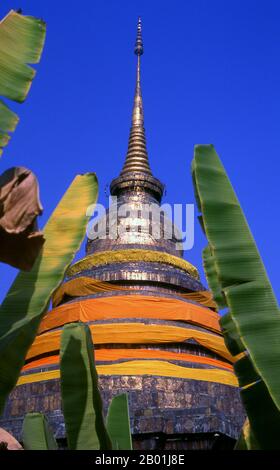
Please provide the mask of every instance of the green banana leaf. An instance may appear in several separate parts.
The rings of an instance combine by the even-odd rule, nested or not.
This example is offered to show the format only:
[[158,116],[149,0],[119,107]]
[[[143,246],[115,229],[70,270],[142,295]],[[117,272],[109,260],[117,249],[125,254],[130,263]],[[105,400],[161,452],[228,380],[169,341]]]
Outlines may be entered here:
[[[240,334],[229,312],[225,314],[220,318],[220,324],[223,334],[226,346],[233,356],[237,356],[241,353],[245,352],[246,349],[240,338]],[[206,271],[207,278],[208,280],[208,272]]]
[[111,442],[104,423],[102,411],[102,401],[98,387],[98,378],[95,366],[93,351],[94,352],[90,329],[86,324],[80,322],[76,323],[71,323],[64,326],[61,338],[60,359],[62,405],[68,443],[68,448],[76,450],[108,450],[112,448]]
[[212,145],[195,146],[195,153],[192,165],[192,172],[198,206],[202,213],[203,225],[209,244],[206,255],[211,256],[211,269],[206,271],[210,286],[213,285],[213,270],[216,284],[213,292],[220,292],[225,301],[218,305],[226,304],[231,315],[226,318],[228,331],[235,332],[235,342],[226,335],[225,339],[231,353],[236,355],[236,348],[245,350],[246,356],[235,362],[235,371],[238,377],[241,389],[241,394],[253,433],[260,448],[280,448],[280,440],[275,437],[280,435],[280,419],[279,415],[280,401],[280,314],[277,302],[252,235],[235,193],[219,158]]
[[[29,16],[24,16],[12,10],[0,21],[0,95],[4,97],[20,103],[25,100],[36,72],[29,64],[34,64],[39,63],[44,44],[46,32],[46,25],[42,20]],[[14,131],[19,119],[17,115],[0,99],[0,156],[4,148],[8,143],[10,139],[9,133]]]
[[[279,445],[279,436],[276,432],[272,434],[267,432],[268,425],[276,430],[279,426],[280,420],[279,412],[275,406],[262,379],[256,371],[252,362],[242,342],[237,328],[229,313],[228,313],[221,318],[220,322],[225,341],[225,343],[232,355],[236,356],[241,353],[245,353],[234,365],[235,375],[236,373],[241,389],[241,396],[250,421],[246,420],[240,437],[236,445],[236,450],[276,449]],[[259,403],[263,404],[260,407]]]
[[58,448],[55,438],[49,426],[48,422],[46,418],[43,414],[39,413],[29,413],[24,417],[22,436],[23,444],[25,450],[57,450]]
[[113,398],[109,407],[107,418],[107,429],[111,439],[113,448],[115,450],[132,450],[132,441],[130,427],[129,410],[128,401],[128,397],[126,393],[117,396]]
[[88,218],[86,214],[87,207],[97,201],[98,184],[95,174],[89,173],[84,175],[77,175],[50,218],[44,230],[44,235],[46,240],[41,253],[36,260],[31,271],[19,273],[2,304],[0,308],[0,415],[3,409],[6,399],[16,383],[25,359],[26,354],[34,339],[41,320],[48,308],[50,297],[62,280],[65,272],[75,255],[81,244],[85,234]]
[[[233,356],[237,356],[247,351],[240,338],[240,335],[236,326],[233,321],[229,312],[220,318],[220,323],[224,337],[225,343],[227,347]],[[248,419],[247,417],[239,438],[235,446],[235,450],[253,450],[260,449],[260,445],[257,443]],[[258,380],[257,374],[252,364],[249,360],[249,358],[243,355],[241,361],[237,361],[237,365],[235,371],[241,387],[244,382],[244,377],[242,377],[242,372],[244,369],[245,375],[248,369],[251,376],[246,375],[247,380],[246,383],[254,380]],[[208,277],[207,268],[205,271]],[[242,366],[245,360],[245,367]],[[246,360],[248,362],[246,368]],[[211,287],[210,282],[209,285]]]
[[249,422],[248,418],[247,418],[244,424],[242,431],[238,440],[236,443],[234,450],[257,450],[261,449],[259,444],[256,440],[252,432]]
[[203,263],[204,271],[207,272],[207,278],[209,286],[212,292],[214,301],[217,303],[218,307],[222,309],[222,308],[226,307],[226,302],[223,295],[217,274],[216,268],[213,256],[211,255],[211,251],[208,245],[203,249],[202,258],[203,256]]

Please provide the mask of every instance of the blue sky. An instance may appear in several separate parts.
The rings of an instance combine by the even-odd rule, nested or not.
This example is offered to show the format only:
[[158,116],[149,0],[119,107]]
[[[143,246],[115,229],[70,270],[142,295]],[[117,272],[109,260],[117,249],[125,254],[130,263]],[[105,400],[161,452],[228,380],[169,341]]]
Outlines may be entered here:
[[[108,203],[104,188],[120,171],[126,153],[135,80],[135,58],[133,51],[138,15],[142,16],[145,53],[142,62],[142,86],[149,157],[154,174],[166,184],[167,192],[164,202],[189,203],[194,202],[190,171],[194,145],[198,143],[213,143],[227,170],[241,203],[257,243],[276,294],[279,298],[279,198],[280,52],[280,1],[225,0],[140,0],[65,1],[20,0],[0,2],[0,14],[1,18],[12,8],[22,8],[24,13],[43,18],[47,23],[47,39],[41,62],[37,68],[38,72],[26,103],[15,108],[21,119],[17,129],[1,160],[2,172],[11,166],[26,166],[34,171],[39,180],[44,213],[39,222],[42,227],[76,174],[95,170],[100,184],[100,203]],[[195,244],[193,249],[185,253],[185,257],[199,268],[203,279],[201,252],[206,242],[197,222],[195,229]],[[0,301],[5,295],[17,271],[0,263],[1,288]]]

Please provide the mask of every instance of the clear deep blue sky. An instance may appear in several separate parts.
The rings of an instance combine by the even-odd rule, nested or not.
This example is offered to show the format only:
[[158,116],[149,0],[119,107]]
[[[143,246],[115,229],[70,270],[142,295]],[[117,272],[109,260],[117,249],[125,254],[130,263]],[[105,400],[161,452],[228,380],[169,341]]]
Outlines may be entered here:
[[[222,159],[242,205],[259,248],[275,291],[279,295],[279,185],[280,153],[279,138],[280,114],[280,0],[170,0],[83,0],[79,2],[68,0],[16,0],[1,2],[0,13],[1,18],[12,8],[23,8],[23,13],[41,17],[47,22],[47,35],[45,47],[31,91],[25,104],[14,107],[20,116],[20,123],[1,160],[1,172],[12,166],[23,165],[33,170],[39,179],[44,214],[40,219],[41,228],[76,174],[91,171],[97,172],[100,185],[100,202],[107,203],[104,188],[120,171],[126,152],[135,82],[135,58],[133,51],[138,15],[142,16],[145,53],[142,62],[142,86],[149,157],[154,174],[167,185],[166,202],[194,202],[190,171],[194,145],[198,143],[213,143]],[[199,268],[202,274],[201,251],[206,242],[197,223],[195,229],[195,247],[184,256]],[[17,271],[0,263],[1,301]]]

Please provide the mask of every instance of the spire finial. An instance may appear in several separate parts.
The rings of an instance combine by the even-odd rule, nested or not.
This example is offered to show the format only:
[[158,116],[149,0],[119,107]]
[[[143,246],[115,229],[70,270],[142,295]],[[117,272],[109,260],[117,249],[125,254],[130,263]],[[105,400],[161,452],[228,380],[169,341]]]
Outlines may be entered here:
[[137,36],[134,51],[137,56],[137,63],[136,86],[132,116],[132,126],[130,132],[128,149],[124,166],[121,172],[121,175],[131,172],[142,172],[151,175],[151,170],[149,164],[146,144],[144,124],[143,105],[140,78],[140,57],[143,53],[142,26],[141,18],[139,16],[137,27]]
[[136,55],[142,55],[144,51],[143,49],[142,32],[142,24],[141,17],[139,17],[138,20],[137,31],[137,35],[134,52],[135,52]]
[[132,123],[130,131],[127,155],[120,176],[111,181],[110,189],[111,195],[118,195],[122,193],[127,193],[137,191],[152,195],[160,203],[162,196],[164,187],[160,181],[152,175],[149,163],[147,151],[144,124],[143,105],[140,78],[140,58],[143,54],[142,27],[141,17],[138,17],[137,34],[134,52],[137,57],[137,64],[136,85],[132,117]]

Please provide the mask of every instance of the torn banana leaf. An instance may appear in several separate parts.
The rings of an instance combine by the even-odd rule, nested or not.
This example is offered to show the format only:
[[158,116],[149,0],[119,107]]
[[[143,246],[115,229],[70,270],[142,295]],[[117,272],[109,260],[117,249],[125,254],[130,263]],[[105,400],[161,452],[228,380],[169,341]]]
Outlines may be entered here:
[[31,271],[19,273],[2,304],[0,308],[0,415],[7,398],[17,381],[25,359],[26,354],[34,340],[41,320],[47,310],[51,296],[62,280],[65,272],[80,246],[85,235],[88,219],[86,212],[88,206],[96,202],[98,189],[98,184],[95,174],[90,173],[76,176],[47,223],[44,230],[45,244]]
[[[0,96],[21,103],[25,100],[36,72],[29,64],[34,64],[39,63],[44,44],[46,32],[46,25],[42,20],[29,16],[25,16],[12,10],[0,21]],[[15,112],[9,109],[7,104],[0,100],[0,156],[3,150],[10,140],[10,133],[14,131],[19,119]]]
[[132,442],[130,426],[129,410],[128,401],[128,395],[124,393],[114,397],[111,402],[109,408],[107,416],[107,427],[112,443],[114,450],[132,450]]
[[23,444],[25,450],[57,450],[58,448],[55,438],[51,430],[46,417],[40,413],[29,413],[24,417],[22,436]]
[[98,378],[94,360],[94,352],[90,329],[86,324],[79,322],[65,325],[61,337],[60,359],[61,381],[62,406],[65,422],[68,445],[70,449],[77,450],[110,450],[112,447],[109,435],[104,424],[102,405],[102,401],[98,386]]
[[[280,448],[280,441],[274,437],[280,435],[280,341],[280,311],[266,272],[244,214],[223,166],[212,145],[195,146],[195,153],[192,165],[192,172],[198,206],[201,212],[205,232],[208,242],[205,267],[210,287],[212,283],[214,296],[218,302],[217,293],[224,301],[220,302],[220,306],[227,306],[230,314],[224,321],[228,322],[227,329],[235,332],[234,342],[225,334],[226,343],[231,351],[242,347],[246,354],[245,358],[241,358],[234,364],[241,388],[241,394],[254,436],[261,448]],[[261,430],[261,423],[265,423],[265,427]],[[210,270],[208,265],[210,255]]]

